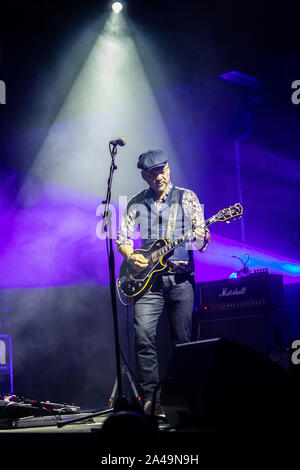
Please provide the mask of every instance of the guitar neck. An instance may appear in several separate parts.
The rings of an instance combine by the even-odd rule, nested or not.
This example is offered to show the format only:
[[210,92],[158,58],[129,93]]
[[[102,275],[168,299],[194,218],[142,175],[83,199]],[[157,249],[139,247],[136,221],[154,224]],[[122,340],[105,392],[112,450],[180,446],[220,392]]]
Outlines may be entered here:
[[[189,231],[188,231],[180,237],[168,243],[168,244],[161,248],[157,251],[158,257],[160,257],[174,250],[174,249],[188,241],[194,241],[196,237],[194,236],[193,232]],[[205,228],[211,225],[215,222],[215,216],[213,216],[203,222],[198,228]]]

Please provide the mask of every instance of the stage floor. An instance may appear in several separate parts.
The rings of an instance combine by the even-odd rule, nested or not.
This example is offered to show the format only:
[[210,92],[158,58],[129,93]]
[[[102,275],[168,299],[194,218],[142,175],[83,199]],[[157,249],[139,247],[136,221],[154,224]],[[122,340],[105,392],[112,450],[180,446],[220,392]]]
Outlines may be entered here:
[[[245,453],[243,458],[257,463],[257,458],[265,454],[271,459],[286,451],[286,442],[290,449],[293,448],[292,440],[299,443],[300,430],[281,429],[282,432],[259,429],[250,431],[237,429],[228,431],[224,428],[220,433],[213,429],[186,429],[176,430],[172,429],[165,423],[159,422],[154,434],[147,437],[138,427],[134,430],[131,425],[127,427],[122,426],[109,434],[103,432],[103,424],[108,416],[95,416],[79,423],[68,424],[60,428],[57,425],[58,419],[52,418],[52,423],[47,425],[47,417],[26,418],[18,420],[20,427],[0,429],[0,447],[1,455],[7,457],[7,463],[29,465],[28,469],[39,468],[45,465],[54,465],[60,469],[81,465],[85,468],[96,465],[105,466],[119,465],[125,468],[142,468],[146,465],[158,465],[162,466],[170,464],[196,466],[205,463],[213,464],[220,463],[240,463],[240,452]],[[64,422],[74,418],[71,414],[63,417]],[[82,416],[86,418],[91,414],[81,413],[75,417]]]
[[[204,448],[208,449],[207,442],[213,442],[212,435],[204,435],[198,431],[191,433],[186,431],[182,433],[172,431],[166,423],[160,423],[154,436],[145,437],[139,434],[139,430],[134,431],[130,426],[127,431],[122,429],[108,435],[103,434],[103,424],[107,417],[100,416],[78,423],[68,424],[60,428],[54,424],[54,419],[52,425],[43,425],[44,418],[32,418],[32,427],[26,417],[27,427],[0,429],[0,449],[5,451],[10,463],[21,464],[28,463],[30,468],[41,468],[41,463],[58,466],[60,468],[69,468],[80,465],[86,467],[98,465],[120,465],[126,468],[140,468],[150,464],[160,465],[171,464],[200,464],[204,459]],[[74,419],[71,415],[64,419]]]

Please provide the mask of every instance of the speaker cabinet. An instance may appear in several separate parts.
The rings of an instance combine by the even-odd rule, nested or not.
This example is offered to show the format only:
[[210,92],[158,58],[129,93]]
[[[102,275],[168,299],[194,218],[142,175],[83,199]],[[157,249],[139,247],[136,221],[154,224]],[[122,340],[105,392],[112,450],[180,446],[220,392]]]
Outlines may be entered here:
[[288,312],[283,309],[270,310],[263,308],[253,311],[229,311],[218,316],[211,314],[209,315],[205,312],[198,312],[198,329],[197,340],[204,340],[219,337],[223,337],[248,347],[266,356],[270,356],[274,348],[281,347],[288,343],[289,334],[288,331]]
[[187,427],[225,429],[250,429],[257,426],[261,428],[280,425],[288,420],[291,415],[295,416],[296,410],[294,403],[289,374],[286,370],[266,357],[247,347],[225,338],[214,338],[212,339],[177,345],[170,360],[167,378],[162,382],[161,403],[166,413],[169,424],[174,427]]
[[225,317],[216,318],[200,315],[198,326],[198,334],[197,338],[199,341],[219,337],[223,337],[246,346],[262,354],[267,355],[268,353],[268,324],[266,315],[264,311],[255,313],[252,312],[248,313],[246,312],[242,315],[237,312],[230,312]]

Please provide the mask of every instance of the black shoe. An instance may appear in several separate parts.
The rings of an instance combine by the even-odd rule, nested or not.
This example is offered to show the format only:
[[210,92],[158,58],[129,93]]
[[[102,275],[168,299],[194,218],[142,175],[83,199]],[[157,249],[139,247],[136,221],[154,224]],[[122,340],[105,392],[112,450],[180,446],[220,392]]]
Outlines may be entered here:
[[[154,408],[154,415],[158,417],[165,417],[165,414],[162,408],[161,407],[160,402],[156,402]],[[149,400],[147,400],[144,405],[144,413],[147,415],[152,415],[152,402]]]
[[160,404],[160,402],[156,402],[154,409],[154,412],[155,416],[162,418],[165,418],[166,417],[165,413],[162,408]]

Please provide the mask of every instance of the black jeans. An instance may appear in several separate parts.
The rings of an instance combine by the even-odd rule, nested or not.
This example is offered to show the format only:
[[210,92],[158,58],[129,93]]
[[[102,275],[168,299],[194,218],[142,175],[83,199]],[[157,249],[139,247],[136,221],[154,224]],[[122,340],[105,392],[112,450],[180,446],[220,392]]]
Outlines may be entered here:
[[[144,402],[153,399],[153,394],[159,381],[159,372],[156,341],[157,326],[159,318],[165,306],[168,314],[170,337],[173,346],[179,343],[189,342],[191,339],[191,331],[194,297],[194,291],[193,276],[189,274],[168,274],[158,277],[150,291],[135,301],[134,316],[135,348],[137,365],[139,376],[139,383],[142,391]],[[157,392],[157,399],[159,399],[160,389]]]

